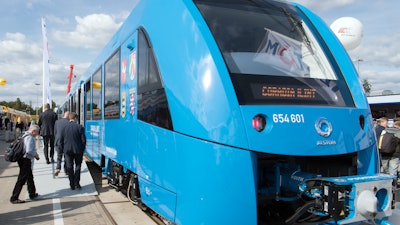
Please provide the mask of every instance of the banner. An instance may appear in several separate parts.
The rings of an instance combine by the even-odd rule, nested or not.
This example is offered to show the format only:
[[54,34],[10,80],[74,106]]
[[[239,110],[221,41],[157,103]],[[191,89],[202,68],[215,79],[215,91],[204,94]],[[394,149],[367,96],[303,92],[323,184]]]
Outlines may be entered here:
[[286,74],[291,76],[295,76],[310,77],[310,72],[309,68],[303,61],[302,44],[301,42],[266,28],[266,33],[263,41],[258,50],[255,59],[255,61],[266,64],[282,72],[282,74]]
[[43,46],[43,107],[46,103],[50,103],[50,109],[52,105],[51,94],[51,88],[49,70],[49,60],[48,43],[47,39],[46,26],[45,20],[46,19],[42,18],[42,26]]

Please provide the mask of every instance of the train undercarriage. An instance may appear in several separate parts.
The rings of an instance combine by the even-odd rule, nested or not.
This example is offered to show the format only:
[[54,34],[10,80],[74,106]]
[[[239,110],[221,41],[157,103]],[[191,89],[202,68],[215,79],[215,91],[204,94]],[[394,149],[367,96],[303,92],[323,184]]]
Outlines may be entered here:
[[273,155],[259,153],[258,158],[258,188],[257,192],[258,212],[258,224],[262,225],[323,224],[349,224],[358,222],[379,220],[394,208],[395,201],[392,192],[393,184],[390,177],[384,175],[368,176],[357,175],[357,153],[333,156],[318,156],[309,157]]
[[[392,184],[387,182],[388,177],[374,176],[365,178],[357,175],[357,153],[335,156],[304,157],[275,155],[260,153],[257,156],[257,212],[259,225],[330,224],[348,224],[365,220],[380,219],[378,214],[394,208],[394,196],[391,196],[392,190]],[[155,215],[156,221],[160,224],[174,224],[174,223],[153,212],[142,203],[137,175],[129,170],[125,172],[123,167],[114,161],[110,161],[107,172],[108,183],[118,191],[126,195],[131,202],[145,211],[151,211],[151,215]],[[347,217],[353,217],[346,222]],[[376,207],[369,207],[375,203]]]
[[152,219],[158,224],[163,225],[173,225],[174,223],[166,219],[160,215],[156,213],[146,206],[141,200],[141,196],[139,188],[138,178],[137,174],[130,171],[124,172],[123,167],[114,161],[110,160],[111,166],[108,167],[107,176],[108,184],[112,187],[117,191],[122,193],[123,195],[127,197],[132,204],[136,205],[146,213]]

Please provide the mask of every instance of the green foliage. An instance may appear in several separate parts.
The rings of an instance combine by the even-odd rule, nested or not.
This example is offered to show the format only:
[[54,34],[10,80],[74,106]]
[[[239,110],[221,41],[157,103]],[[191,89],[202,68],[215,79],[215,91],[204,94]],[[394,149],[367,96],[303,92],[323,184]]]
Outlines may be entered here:
[[[29,113],[31,115],[35,115],[36,113],[36,109],[32,108],[31,105],[29,105],[21,101],[20,98],[17,98],[16,101],[7,102],[5,101],[0,101],[0,105],[3,105],[14,109],[17,110]],[[38,110],[38,114],[39,114],[43,111],[43,107],[40,107]],[[52,108],[56,108],[56,104],[53,100],[52,102]]]
[[370,94],[372,87],[372,86],[368,81],[367,79],[363,79],[362,82],[362,83],[365,93]]
[[1,100],[0,105],[8,106],[6,107],[12,108],[16,110],[27,112],[29,112],[31,115],[36,113],[36,111],[29,105],[21,101],[20,98],[17,98],[16,101],[6,102],[7,101],[2,101]]

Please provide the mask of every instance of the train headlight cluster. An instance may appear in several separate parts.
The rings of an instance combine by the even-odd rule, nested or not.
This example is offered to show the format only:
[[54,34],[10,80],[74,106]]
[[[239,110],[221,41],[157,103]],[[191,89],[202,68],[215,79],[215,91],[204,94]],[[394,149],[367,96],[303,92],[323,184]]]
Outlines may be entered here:
[[253,117],[252,121],[252,125],[255,130],[259,132],[261,132],[265,129],[266,125],[266,119],[264,115],[258,114],[257,115]]

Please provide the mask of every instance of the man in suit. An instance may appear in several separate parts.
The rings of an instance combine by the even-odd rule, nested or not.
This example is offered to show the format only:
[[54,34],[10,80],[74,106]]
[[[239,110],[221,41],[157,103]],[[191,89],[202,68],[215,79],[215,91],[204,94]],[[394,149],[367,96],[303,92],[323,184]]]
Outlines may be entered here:
[[[69,116],[70,112],[68,111],[66,111],[63,118],[56,121],[55,124],[54,130],[55,140],[54,142],[56,151],[57,151],[57,161],[56,170],[54,174],[57,177],[60,172],[61,168],[61,163],[63,155],[64,154],[60,151],[60,147],[61,145],[60,140],[61,134],[63,130],[69,123]],[[64,161],[64,172],[67,173],[66,164]]]
[[[83,154],[85,149],[86,143],[86,138],[84,133],[84,129],[81,125],[76,122],[77,115],[73,111],[69,115],[69,122],[64,128],[61,132],[60,139],[60,144],[61,142],[60,148],[65,158],[68,176],[69,176],[70,186],[71,190],[75,190],[75,188],[81,189],[80,182],[81,165],[83,160]],[[75,169],[73,168],[75,163]]]
[[38,124],[40,128],[40,134],[43,138],[44,146],[44,153],[46,160],[47,164],[50,164],[49,153],[48,151],[49,147],[49,142],[50,144],[50,154],[51,162],[54,163],[54,126],[57,119],[57,114],[54,112],[50,110],[50,104],[46,103],[43,108],[44,110],[42,114],[40,115]]

